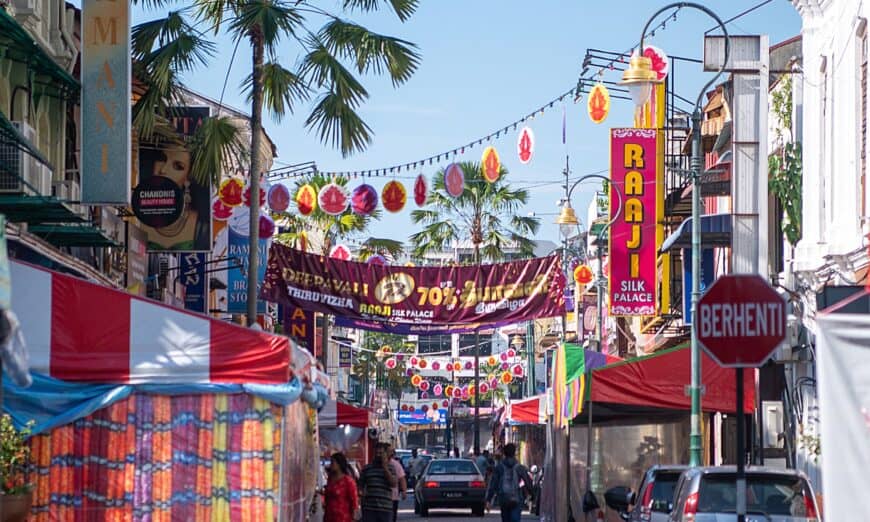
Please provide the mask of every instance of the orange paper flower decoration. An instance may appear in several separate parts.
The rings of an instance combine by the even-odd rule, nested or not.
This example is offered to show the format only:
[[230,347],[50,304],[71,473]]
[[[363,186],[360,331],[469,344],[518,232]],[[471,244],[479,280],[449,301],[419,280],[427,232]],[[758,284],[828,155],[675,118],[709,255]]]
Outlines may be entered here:
[[383,188],[381,197],[384,208],[390,212],[395,213],[400,212],[405,206],[407,198],[407,193],[402,183],[395,181],[390,181]]

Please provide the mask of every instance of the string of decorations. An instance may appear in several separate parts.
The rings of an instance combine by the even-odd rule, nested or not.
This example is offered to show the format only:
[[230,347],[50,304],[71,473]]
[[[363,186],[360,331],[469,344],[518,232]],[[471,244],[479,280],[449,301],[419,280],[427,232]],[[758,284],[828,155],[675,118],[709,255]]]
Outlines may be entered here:
[[[632,46],[624,52],[615,56],[599,68],[598,72],[588,76],[581,75],[577,82],[576,86],[564,92],[518,119],[484,136],[457,147],[418,160],[375,169],[340,171],[321,171],[315,165],[308,169],[289,169],[281,166],[266,173],[270,180],[275,180],[304,177],[319,174],[331,177],[358,178],[393,176],[404,171],[409,172],[425,165],[433,165],[444,160],[451,160],[471,149],[505,136],[527,122],[545,114],[545,112],[555,107],[557,103],[561,103],[567,98],[573,96],[574,103],[579,102],[585,92],[584,87],[597,76],[601,78],[606,70],[613,70],[616,63],[625,63],[625,59],[630,57],[636,46]],[[681,7],[677,6],[672,13],[648,31],[645,36],[654,37],[657,31],[665,30],[668,22],[676,20]],[[518,148],[523,137],[518,138]],[[521,156],[521,163],[527,163]],[[527,153],[530,159],[531,151]]]

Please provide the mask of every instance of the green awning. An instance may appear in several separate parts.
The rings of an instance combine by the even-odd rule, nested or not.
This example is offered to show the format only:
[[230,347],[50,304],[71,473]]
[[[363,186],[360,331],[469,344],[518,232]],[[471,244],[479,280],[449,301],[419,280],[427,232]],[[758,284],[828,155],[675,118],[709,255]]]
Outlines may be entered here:
[[[47,166],[53,171],[53,167],[49,162],[33,144],[23,136],[15,126],[8,120],[1,110],[0,112],[0,143],[6,143],[15,145],[20,150],[28,154],[41,163]],[[1,170],[4,165],[0,165]]]
[[61,94],[69,98],[77,98],[80,91],[80,83],[50,57],[46,52],[12,16],[0,7],[0,47],[4,47],[5,57],[19,62],[26,63],[31,70],[37,74],[48,76],[53,80],[49,82],[52,86],[60,87]]
[[80,223],[85,221],[84,217],[75,211],[67,204],[52,196],[38,196],[22,194],[0,194],[0,213],[4,214],[9,222],[46,223]]
[[87,223],[78,224],[45,224],[31,225],[27,228],[29,232],[58,247],[86,246],[91,247],[115,247],[120,246],[99,228]]

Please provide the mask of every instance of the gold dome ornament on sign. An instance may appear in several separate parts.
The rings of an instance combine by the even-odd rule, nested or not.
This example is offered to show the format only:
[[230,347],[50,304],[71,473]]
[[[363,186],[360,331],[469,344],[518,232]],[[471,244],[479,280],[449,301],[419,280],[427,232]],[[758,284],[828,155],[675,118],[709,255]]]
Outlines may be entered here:
[[635,55],[630,58],[629,68],[624,71],[621,84],[626,86],[636,106],[640,106],[648,100],[652,90],[652,85],[658,81],[658,74],[652,69],[652,60],[645,56]]

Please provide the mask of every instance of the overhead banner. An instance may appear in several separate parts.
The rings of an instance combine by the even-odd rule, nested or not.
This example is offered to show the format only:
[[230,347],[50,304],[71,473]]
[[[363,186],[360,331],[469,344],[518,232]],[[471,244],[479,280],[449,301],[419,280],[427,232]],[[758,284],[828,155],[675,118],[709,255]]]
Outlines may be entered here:
[[467,322],[490,323],[515,323],[542,317],[561,316],[564,312],[564,278],[558,256],[477,266],[425,267],[383,266],[339,260],[331,257],[309,254],[276,243],[270,248],[268,266],[260,296],[264,299],[328,314],[367,321],[385,321],[402,324],[425,325],[454,324]]
[[512,324],[511,322],[499,323],[489,323],[485,324],[479,323],[445,324],[418,324],[398,323],[390,321],[366,320],[340,317],[335,317],[335,326],[401,335],[416,335],[421,336],[444,335],[467,333],[472,333],[482,328],[490,328]]
[[[292,339],[302,348],[316,356],[315,349],[315,321],[314,312],[303,310],[302,308],[294,306],[281,306],[283,333]],[[264,266],[263,262],[258,266]],[[263,302],[257,302],[259,306]]]
[[81,63],[82,99],[81,110],[82,130],[81,135],[82,185],[81,202],[88,204],[111,204],[128,205],[130,196],[131,148],[131,86],[130,1],[105,2],[96,0],[82,0],[82,50]]
[[[131,208],[148,237],[148,252],[208,252],[212,250],[211,216],[213,188],[210,183],[200,183],[191,177],[192,156],[183,143],[164,142],[157,144],[139,143],[138,175],[134,176]],[[173,115],[172,122],[180,136],[190,137],[210,114],[209,107],[177,107],[171,109]]]
[[612,316],[648,316],[657,314],[657,195],[660,174],[658,155],[662,142],[660,130],[650,129],[624,128],[611,130],[611,158],[610,217],[612,221],[609,244],[610,262],[609,286],[610,312]]

